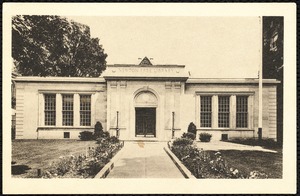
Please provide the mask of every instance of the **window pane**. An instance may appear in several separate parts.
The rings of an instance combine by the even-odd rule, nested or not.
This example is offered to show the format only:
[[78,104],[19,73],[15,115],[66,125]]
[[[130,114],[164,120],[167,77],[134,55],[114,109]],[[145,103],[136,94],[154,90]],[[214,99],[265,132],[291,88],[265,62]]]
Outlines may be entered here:
[[62,98],[62,115],[63,119],[62,120],[63,126],[73,126],[73,95],[63,95]]
[[210,96],[201,96],[200,99],[201,108],[200,115],[200,126],[203,127],[211,127],[211,121],[212,105],[212,97]]
[[236,126],[239,128],[247,128],[248,126],[248,97],[246,96],[237,96],[236,101]]
[[43,103],[45,104],[44,107],[45,123],[45,125],[55,125],[56,115],[56,95],[54,94],[45,94],[44,97],[45,102]]
[[228,96],[219,96],[218,99],[218,126],[221,127],[229,127],[230,117],[230,97]]
[[83,126],[90,126],[91,124],[91,95],[80,95],[80,125]]

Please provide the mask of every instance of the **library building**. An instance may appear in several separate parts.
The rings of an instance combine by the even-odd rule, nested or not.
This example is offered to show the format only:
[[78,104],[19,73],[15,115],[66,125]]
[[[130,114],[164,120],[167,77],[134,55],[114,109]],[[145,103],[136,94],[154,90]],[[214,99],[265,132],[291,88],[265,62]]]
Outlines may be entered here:
[[[96,122],[101,122],[104,131],[108,131],[111,135],[116,135],[122,140],[142,140],[165,141],[181,136],[188,128],[192,121],[197,127],[197,140],[200,133],[204,132],[212,134],[212,140],[217,140],[233,138],[247,138],[258,137],[259,115],[259,79],[255,78],[233,79],[216,78],[212,79],[191,77],[184,65],[155,65],[146,57],[138,64],[121,64],[109,65],[100,77],[96,78],[68,77],[43,77],[19,76],[14,79],[16,90],[16,139],[79,139],[79,133],[83,131],[94,131]],[[262,98],[262,137],[276,139],[276,118],[277,112],[276,89],[279,81],[272,79],[263,79]]]

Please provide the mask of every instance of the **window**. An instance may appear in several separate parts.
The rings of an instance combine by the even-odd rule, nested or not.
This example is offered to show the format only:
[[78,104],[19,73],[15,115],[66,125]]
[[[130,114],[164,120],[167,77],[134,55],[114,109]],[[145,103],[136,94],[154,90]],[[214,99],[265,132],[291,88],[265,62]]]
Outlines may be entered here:
[[200,109],[201,107],[200,116],[200,126],[203,127],[211,127],[212,111],[212,97],[210,96],[201,96],[200,99]]
[[45,102],[44,109],[45,121],[45,125],[52,126],[56,124],[56,95],[54,94],[45,94],[44,97]]
[[248,126],[248,97],[246,96],[237,96],[236,99],[236,126],[239,128],[247,128]]
[[90,126],[91,124],[91,95],[80,95],[80,125],[83,126]]
[[219,96],[218,99],[218,127],[222,127],[226,128],[229,127],[230,117],[230,97],[228,96]]
[[62,115],[63,119],[62,120],[63,126],[73,126],[73,95],[63,95],[62,98]]
[[64,133],[64,138],[70,138],[70,132],[64,132],[63,135]]

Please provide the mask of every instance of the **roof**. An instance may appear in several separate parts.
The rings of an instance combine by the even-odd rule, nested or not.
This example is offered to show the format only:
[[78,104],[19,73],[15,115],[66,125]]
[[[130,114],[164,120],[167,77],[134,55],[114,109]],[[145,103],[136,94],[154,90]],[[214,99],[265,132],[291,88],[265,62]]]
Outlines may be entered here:
[[29,76],[19,76],[14,79],[14,81],[19,82],[67,82],[76,83],[80,83],[84,82],[85,83],[105,83],[105,81],[103,77],[92,78],[88,77],[47,77]]
[[[190,78],[185,82],[188,84],[200,84],[198,83],[205,84],[223,84],[221,83],[228,84],[257,84],[259,81],[259,79],[255,78]],[[275,79],[263,79],[263,83],[266,84],[277,84],[281,82]]]

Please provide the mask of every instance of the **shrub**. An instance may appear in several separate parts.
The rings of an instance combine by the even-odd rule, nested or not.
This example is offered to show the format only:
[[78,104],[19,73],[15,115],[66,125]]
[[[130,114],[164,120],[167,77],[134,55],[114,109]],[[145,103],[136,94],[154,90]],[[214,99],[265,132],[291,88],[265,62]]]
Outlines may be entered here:
[[94,140],[92,139],[94,139],[93,132],[87,131],[83,131],[79,133],[79,138],[84,141]]
[[210,142],[212,135],[208,133],[200,133],[200,134],[199,138],[201,142]]
[[112,136],[110,137],[108,132],[103,132],[107,134],[101,135],[103,136],[97,139],[97,144],[109,143],[116,144],[114,143],[119,143],[120,141],[116,136]]
[[103,128],[101,122],[97,121],[94,127],[94,138],[96,139],[100,137],[101,137],[101,136],[103,133]]
[[115,136],[111,136],[109,139],[110,142],[116,144],[114,143],[118,143],[121,141]]
[[[90,178],[95,176],[110,160],[118,151],[122,146],[120,142],[116,143],[111,143],[109,139],[105,139],[104,142],[99,143],[98,147],[93,148],[89,148],[89,149],[86,155],[71,156],[61,157],[58,161],[54,162],[48,170],[43,173],[43,178]],[[115,138],[111,137],[111,141],[112,140],[116,141]]]
[[197,130],[196,125],[192,122],[191,122],[188,127],[188,133],[192,133],[196,135]]
[[179,138],[173,141],[173,146],[184,146],[191,145],[193,142],[194,141],[188,138]]
[[180,138],[187,138],[193,140],[195,140],[196,136],[194,133],[189,132],[187,133],[183,133],[182,137]]
[[172,151],[191,172],[196,178],[244,178],[238,170],[228,167],[227,163],[222,157],[220,151],[213,154],[199,149],[195,146],[191,145],[182,146],[184,145],[176,145],[178,146],[173,145],[171,149]]

